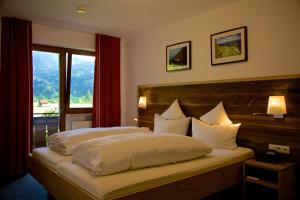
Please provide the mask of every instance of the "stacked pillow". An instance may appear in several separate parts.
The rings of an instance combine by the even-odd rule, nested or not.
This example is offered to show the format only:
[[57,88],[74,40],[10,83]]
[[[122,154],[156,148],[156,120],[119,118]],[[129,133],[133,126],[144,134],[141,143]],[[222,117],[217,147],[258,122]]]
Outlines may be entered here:
[[226,112],[224,108],[222,100],[217,106],[204,115],[199,118],[204,122],[205,122],[209,124],[232,124],[232,121],[231,121],[226,113]]
[[193,118],[192,121],[192,137],[193,137],[202,141],[212,148],[227,149],[233,149],[237,147],[236,140],[236,136],[239,128],[241,124],[233,124],[229,118],[226,113],[222,101],[217,106],[210,111],[204,115],[200,117],[200,120]]
[[[226,113],[222,101],[218,105],[207,113],[200,117],[200,119],[192,118],[192,137],[196,138],[207,144],[210,148],[227,149],[234,149],[237,147],[236,140],[236,136],[239,128],[241,124],[233,124]],[[154,117],[154,133],[156,134],[171,133],[181,135],[186,135],[189,127],[190,117],[186,117],[182,111],[177,100],[175,100],[169,108],[164,112],[161,115],[156,113]]]
[[188,130],[190,119],[190,117],[186,117],[182,111],[177,100],[178,99],[176,99],[167,110],[160,115],[156,113],[154,117],[154,133],[158,134],[165,133],[171,133],[181,135],[186,135]]

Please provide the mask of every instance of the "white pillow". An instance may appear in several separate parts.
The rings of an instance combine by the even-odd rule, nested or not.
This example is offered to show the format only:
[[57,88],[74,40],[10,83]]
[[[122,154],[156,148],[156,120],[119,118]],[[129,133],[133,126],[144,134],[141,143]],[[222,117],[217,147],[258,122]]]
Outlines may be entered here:
[[156,113],[154,117],[154,133],[160,134],[163,133],[169,133],[181,135],[186,135],[189,127],[190,117],[179,119],[169,120],[162,117],[158,114]]
[[209,124],[232,124],[232,122],[228,117],[225,111],[222,100],[217,106],[204,115],[200,117],[201,120]]
[[200,120],[193,118],[192,119],[192,137],[193,137],[200,140],[205,143],[210,147],[212,148],[223,149],[233,149],[237,147],[236,141],[236,137],[239,127],[242,124],[236,124],[216,125],[212,125],[205,123]]
[[186,117],[182,111],[179,104],[177,98],[170,106],[167,110],[162,113],[161,116],[162,117],[166,119],[181,119]]

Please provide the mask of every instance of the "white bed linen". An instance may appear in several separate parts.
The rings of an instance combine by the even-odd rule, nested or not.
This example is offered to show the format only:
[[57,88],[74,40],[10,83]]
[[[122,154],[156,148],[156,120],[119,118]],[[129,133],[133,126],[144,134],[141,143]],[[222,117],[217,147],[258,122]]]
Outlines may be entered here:
[[[168,165],[132,170],[111,175],[98,177],[92,175],[84,168],[75,164],[70,160],[52,151],[51,153],[57,154],[53,159],[57,159],[59,157],[63,157],[61,161],[57,164],[55,166],[50,164],[54,160],[45,162],[55,169],[66,178],[86,190],[91,194],[99,199],[99,200],[117,198],[121,196],[133,193],[164,184],[178,180],[201,173],[245,160],[253,157],[254,154],[252,150],[244,147],[238,147],[237,149],[231,150],[214,149],[211,153],[201,158],[189,161]],[[44,159],[50,159],[51,156],[48,156]]]
[[63,156],[52,150],[47,147],[43,147],[41,148],[37,148],[33,149],[32,154],[33,157],[38,159],[42,161],[49,166],[53,168],[54,168],[60,163],[64,161],[70,161],[72,160],[72,156]]
[[94,175],[102,176],[117,173],[128,170],[168,164],[176,163],[201,157],[211,152],[213,150],[199,140],[191,137],[172,134],[161,134],[161,135],[146,133],[133,133],[129,134],[122,134],[93,139],[82,142],[74,147],[72,162],[84,166]]
[[72,150],[73,146],[83,141],[90,139],[108,136],[110,135],[121,134],[128,134],[138,132],[150,132],[149,128],[143,127],[130,127],[123,126],[119,127],[113,127],[91,128],[85,128],[79,129],[60,132],[54,134],[50,136],[49,137],[49,148],[59,153],[60,154],[67,156],[68,155],[72,155]]

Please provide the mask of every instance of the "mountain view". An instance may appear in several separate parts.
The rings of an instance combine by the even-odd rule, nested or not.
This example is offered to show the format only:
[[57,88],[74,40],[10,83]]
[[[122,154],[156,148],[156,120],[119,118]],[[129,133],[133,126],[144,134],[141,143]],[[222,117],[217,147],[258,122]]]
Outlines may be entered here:
[[[33,51],[33,75],[34,109],[35,113],[54,112],[58,112],[59,104],[59,54],[55,53],[37,51]],[[92,105],[93,88],[94,74],[94,57],[90,56],[72,55],[71,85],[70,107],[91,107]]]

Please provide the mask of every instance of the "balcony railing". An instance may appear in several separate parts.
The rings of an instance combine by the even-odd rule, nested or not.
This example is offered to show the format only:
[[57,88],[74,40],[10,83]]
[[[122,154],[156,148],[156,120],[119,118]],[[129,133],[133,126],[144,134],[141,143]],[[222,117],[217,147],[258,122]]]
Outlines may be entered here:
[[33,122],[33,148],[41,147],[49,145],[48,144],[48,136],[59,131],[59,118],[58,113],[34,113]]

